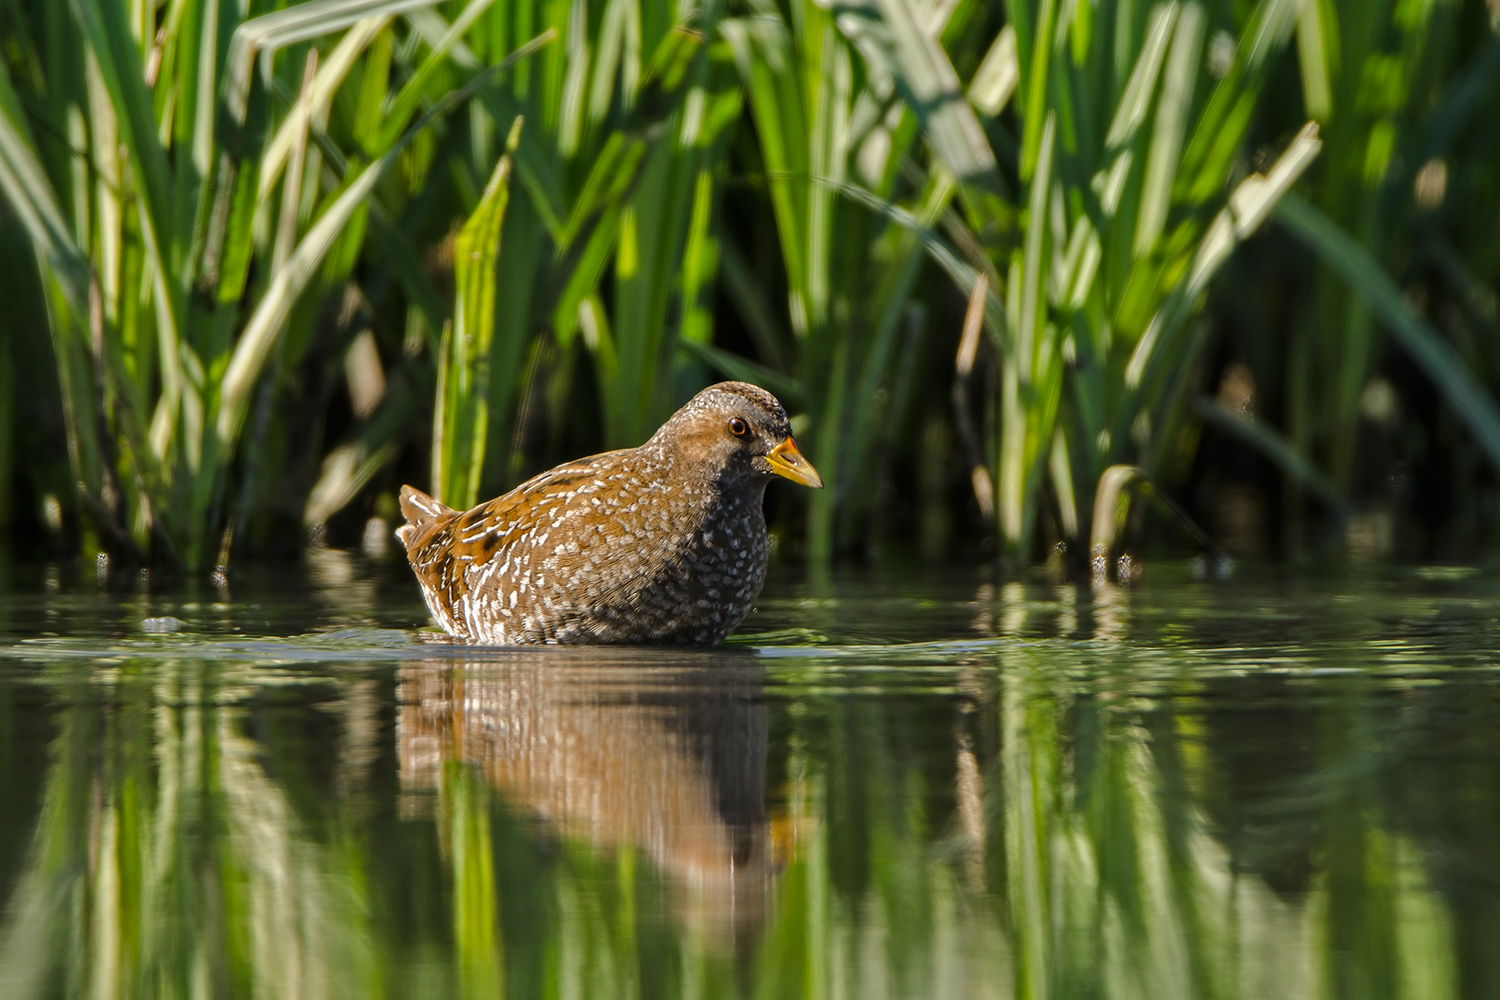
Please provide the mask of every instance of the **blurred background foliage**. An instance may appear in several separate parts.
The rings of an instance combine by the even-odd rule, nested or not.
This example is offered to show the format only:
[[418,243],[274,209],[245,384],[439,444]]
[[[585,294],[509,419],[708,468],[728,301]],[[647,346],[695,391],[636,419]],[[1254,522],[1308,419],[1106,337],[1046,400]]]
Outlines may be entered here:
[[[1019,566],[1058,553],[1079,562],[1106,470],[1131,465],[1236,555],[1472,557],[1494,551],[1500,441],[1497,218],[1500,13],[1483,0],[1089,2],[1085,0],[550,0],[74,1],[40,5],[0,4],[0,280],[10,319],[0,343],[0,527],[23,555],[107,552],[141,563],[195,569],[387,531],[404,480],[466,506],[570,455],[637,443],[697,388],[720,377],[748,378],[779,394],[830,490],[773,502],[778,534],[819,568],[842,556],[990,551]],[[1136,543],[1177,536],[1137,517]]]

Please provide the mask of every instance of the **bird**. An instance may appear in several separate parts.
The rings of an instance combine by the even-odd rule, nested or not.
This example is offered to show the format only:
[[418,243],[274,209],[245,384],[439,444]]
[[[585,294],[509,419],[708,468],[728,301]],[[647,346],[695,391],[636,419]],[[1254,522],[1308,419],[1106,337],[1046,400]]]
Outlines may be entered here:
[[817,490],[823,487],[821,476],[795,445],[786,411],[772,393],[746,382],[729,381],[706,387],[680,408],[644,444],[563,463],[468,511],[457,511],[407,484],[399,500],[406,522],[397,531],[433,619],[458,641],[496,645],[572,644],[717,645],[739,625],[760,593],[767,565],[768,539],[762,504],[766,485],[778,476]]

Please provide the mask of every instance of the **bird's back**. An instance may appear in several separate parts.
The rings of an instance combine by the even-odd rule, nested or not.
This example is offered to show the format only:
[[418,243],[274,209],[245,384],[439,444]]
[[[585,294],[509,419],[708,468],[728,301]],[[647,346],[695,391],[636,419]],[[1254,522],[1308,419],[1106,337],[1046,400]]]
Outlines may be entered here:
[[757,595],[764,576],[766,537],[758,490],[751,496],[721,496],[713,483],[691,482],[670,475],[671,455],[644,446],[569,463],[537,476],[509,493],[462,513],[406,486],[400,499],[409,523],[398,530],[433,615],[446,630],[461,639],[498,644],[549,642],[642,642],[704,644],[718,642],[738,624]]

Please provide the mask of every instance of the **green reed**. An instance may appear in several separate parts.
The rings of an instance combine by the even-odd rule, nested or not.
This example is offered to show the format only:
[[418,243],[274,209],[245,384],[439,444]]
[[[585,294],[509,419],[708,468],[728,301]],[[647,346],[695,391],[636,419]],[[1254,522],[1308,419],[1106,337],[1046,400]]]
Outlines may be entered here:
[[[400,158],[423,155],[418,138],[466,95],[436,75],[466,25],[484,12],[484,4],[467,7],[455,31],[431,10],[411,28],[405,91],[367,93],[388,64],[372,65],[392,46],[393,13],[412,4],[327,0],[224,25],[208,4],[136,8],[91,1],[44,11],[14,37],[24,47],[0,93],[0,183],[36,251],[47,301],[77,507],[105,530],[109,547],[200,566],[228,550],[235,521],[245,521],[264,484],[291,425],[270,426],[283,379],[306,364],[315,343],[349,333],[323,323],[307,301],[345,292],[369,227],[408,259],[416,255],[395,226],[371,222],[411,199],[413,184],[385,183],[396,197],[373,211],[368,199]],[[307,42],[340,34],[324,60]],[[453,96],[418,120],[418,103]],[[360,145],[340,128],[357,127]],[[385,130],[369,127],[384,111]]]
[[[0,522],[63,524],[60,545],[200,568],[321,526],[345,509],[374,513],[407,478],[462,506],[582,449],[636,444],[702,383],[723,375],[758,381],[782,396],[831,489],[807,497],[807,552],[814,567],[908,529],[892,512],[972,503],[961,466],[979,466],[978,503],[1012,562],[1025,563],[1044,541],[1082,541],[1106,470],[1132,464],[1166,494],[1192,481],[1205,425],[1266,457],[1289,484],[1280,500],[1298,546],[1304,493],[1343,519],[1362,500],[1358,471],[1372,462],[1369,394],[1384,387],[1385,330],[1442,402],[1435,416],[1405,384],[1395,418],[1405,457],[1452,453],[1452,493],[1471,496],[1500,459],[1496,294],[1500,262],[1484,225],[1500,195],[1492,134],[1500,45],[1480,0],[1359,8],[1265,0],[1227,10],[1192,0],[1139,4],[766,0],[582,0],[541,4],[407,0],[317,0],[279,10],[258,2],[235,24],[210,3],[81,0],[1,17],[0,190],[10,210],[0,240],[15,323],[0,363]],[[1235,262],[1268,217],[1322,261],[1307,280],[1279,260],[1281,285],[1257,288]],[[951,408],[955,307],[984,277],[984,340],[960,352],[962,419]],[[1257,416],[1223,409],[1210,382],[1225,357],[1253,368]],[[1459,503],[1474,535],[1485,535],[1478,500]],[[1284,299],[1297,319],[1285,333],[1269,318]]]
[[[1478,442],[1484,456],[1478,464],[1500,463],[1500,411],[1495,407],[1494,289],[1500,274],[1491,243],[1473,223],[1497,209],[1497,179],[1486,161],[1498,148],[1486,123],[1499,109],[1500,40],[1473,4],[1443,3],[1411,11],[1387,2],[1341,10],[1327,3],[1305,6],[1299,24],[1299,54],[1308,112],[1326,123],[1327,162],[1302,194],[1310,204],[1290,203],[1277,215],[1319,258],[1318,276],[1275,371],[1262,362],[1255,377],[1284,385],[1286,434],[1298,450],[1316,459],[1341,491],[1352,492],[1364,455],[1357,440],[1374,426],[1367,392],[1389,380],[1391,369],[1413,361],[1458,419],[1459,434],[1438,425],[1428,431],[1450,449],[1457,437]],[[1382,366],[1385,355],[1398,352],[1402,360]],[[1302,518],[1293,516],[1294,531],[1307,530]],[[1465,458],[1466,478],[1474,472],[1474,458]],[[1471,519],[1476,513],[1465,504],[1459,515]],[[1387,332],[1396,351],[1385,349]]]
[[[187,662],[142,684],[125,667],[118,699],[106,713],[92,709],[95,679],[62,668],[53,679],[64,702],[27,864],[14,886],[8,922],[0,939],[7,995],[79,995],[96,992],[183,995],[198,990],[240,994],[256,992],[381,995],[384,975],[358,873],[361,855],[347,845],[313,843],[304,833],[289,776],[273,782],[254,761],[254,742],[238,731],[240,709],[220,710],[201,701],[207,691],[233,698],[247,689],[205,663]],[[79,949],[69,958],[55,948],[68,939]],[[327,882],[320,873],[327,865],[340,874]],[[209,828],[221,839],[211,844],[200,835]]]
[[[925,124],[936,154],[953,175],[965,179],[964,201],[974,245],[984,245],[1003,301],[986,310],[1000,361],[999,401],[991,434],[999,534],[1013,559],[1025,560],[1036,538],[1044,495],[1053,497],[1052,520],[1063,539],[1077,539],[1105,468],[1135,460],[1155,475],[1181,441],[1183,385],[1205,338],[1188,320],[1216,270],[1318,151],[1315,132],[1303,132],[1268,173],[1231,184],[1252,108],[1269,75],[1269,59],[1289,32],[1296,5],[1272,1],[1254,6],[1217,80],[1210,74],[1206,10],[1194,3],[1156,5],[1146,16],[1132,8],[1012,4],[1009,22],[991,42],[967,103],[939,102]],[[874,39],[911,95],[952,92],[958,77],[942,51],[896,43],[911,33],[893,14],[896,3],[862,5],[891,31]],[[978,115],[999,113],[1013,103],[1014,147],[1008,150],[1020,185],[1013,200],[994,197],[982,182],[998,160]],[[951,268],[959,281],[972,285],[972,272]]]
[[[836,548],[850,545],[849,528],[869,520],[875,504],[868,487],[891,463],[888,451],[906,417],[899,370],[926,331],[909,318],[922,247],[914,237],[893,225],[878,226],[870,213],[840,196],[840,187],[857,176],[880,198],[891,197],[900,179],[903,160],[917,137],[911,114],[890,98],[889,81],[871,76],[829,10],[805,3],[788,19],[766,4],[750,16],[726,22],[722,30],[736,61],[760,140],[758,150],[784,267],[786,305],[781,316],[762,320],[758,347],[794,377],[783,388],[806,412],[810,426],[808,445],[831,490],[812,496],[808,529],[809,556],[815,565],[826,565]],[[954,192],[951,180],[935,174],[921,182],[914,197],[921,222],[930,226],[946,208]],[[741,276],[727,285],[745,312],[768,297],[765,286],[740,265]],[[724,370],[755,379],[753,368],[723,364]],[[835,536],[836,519],[844,529],[844,538]]]
[[[454,499],[472,503],[481,479],[489,491],[515,484],[527,456],[516,446],[525,420],[551,423],[553,438],[568,428],[567,410],[578,403],[579,355],[587,355],[593,367],[599,421],[589,436],[614,447],[640,442],[672,408],[681,361],[670,317],[681,316],[699,341],[711,340],[711,322],[701,300],[714,281],[712,234],[720,146],[739,101],[707,44],[716,16],[713,3],[696,8],[680,23],[665,5],[615,1],[597,11],[557,4],[545,8],[558,43],[483,97],[488,114],[507,123],[523,116],[497,254],[479,265],[467,285],[493,329],[472,363],[488,366],[487,389],[459,390],[482,401],[488,427],[447,425],[434,437],[434,467],[447,466],[466,450],[483,468]],[[499,14],[495,39],[532,31],[535,12],[522,5]],[[444,391],[454,393],[456,371]]]
[[[934,153],[956,177],[985,178],[984,165],[998,158],[1021,182],[1013,203],[993,199],[979,181],[962,188],[974,246],[987,240],[1006,307],[985,310],[1000,359],[999,396],[989,433],[1000,536],[1014,560],[1025,561],[1045,524],[1050,538],[1078,539],[1106,471],[1125,461],[1139,463],[1151,478],[1180,476],[1196,445],[1195,420],[1207,420],[1274,461],[1296,490],[1308,489],[1341,515],[1349,510],[1349,468],[1359,450],[1351,434],[1336,441],[1340,462],[1331,469],[1317,461],[1304,431],[1286,439],[1267,422],[1235,420],[1195,393],[1202,392],[1198,360],[1216,338],[1193,314],[1236,244],[1250,235],[1314,160],[1321,146],[1318,129],[1305,126],[1263,174],[1245,174],[1244,157],[1262,95],[1273,82],[1274,55],[1295,30],[1310,115],[1328,118],[1317,80],[1338,58],[1337,19],[1329,9],[1262,2],[1208,41],[1205,9],[1195,4],[1160,4],[1144,10],[1017,4],[971,79],[967,103],[922,101],[921,94],[953,93],[957,78],[941,52],[923,51],[897,4],[865,3],[845,7],[845,29],[891,66],[913,106],[926,111],[925,130]],[[1400,297],[1394,282],[1339,229],[1292,205],[1278,216],[1330,264],[1317,295],[1356,296],[1367,302],[1496,464],[1494,397],[1470,372],[1488,370],[1483,352],[1457,350]],[[1452,6],[1429,21],[1395,18],[1384,34],[1404,40],[1403,55],[1386,66],[1378,57],[1352,63],[1366,73],[1384,65],[1396,83],[1411,75],[1432,88],[1415,103],[1405,89],[1381,95],[1380,160],[1360,164],[1375,173],[1363,210],[1388,216],[1415,174],[1390,147],[1392,113],[1422,119],[1427,169],[1447,167],[1439,144],[1464,139],[1463,125],[1483,107],[1479,82],[1493,72],[1492,44],[1484,43],[1449,92],[1431,68],[1461,13]],[[1297,348],[1354,384],[1339,421],[1352,430],[1368,375],[1369,342],[1324,313],[1318,328],[1296,337]],[[961,286],[974,287],[975,254],[967,266],[934,239],[933,254]],[[1365,130],[1335,119],[1330,134],[1364,151]],[[1381,34],[1358,16],[1342,25],[1368,47]],[[972,113],[992,115],[1013,108],[988,126],[994,158]],[[1336,171],[1328,181],[1346,199],[1360,187]],[[1431,253],[1445,262],[1461,260],[1438,240]],[[1481,284],[1466,276],[1460,287],[1471,302]],[[1313,364],[1298,362],[1296,378],[1309,379]],[[1274,399],[1280,387],[1270,377],[1262,388]],[[1442,100],[1433,116],[1415,109]]]

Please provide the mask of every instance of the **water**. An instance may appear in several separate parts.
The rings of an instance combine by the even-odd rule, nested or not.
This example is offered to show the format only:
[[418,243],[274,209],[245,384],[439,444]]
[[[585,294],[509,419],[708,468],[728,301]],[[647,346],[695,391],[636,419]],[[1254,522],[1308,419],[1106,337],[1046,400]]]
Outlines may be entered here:
[[735,644],[716,651],[479,651],[423,639],[424,612],[409,577],[327,550],[298,565],[236,577],[227,592],[161,593],[127,575],[7,568],[0,605],[0,996],[1023,997],[1444,997],[1500,996],[1500,582],[1443,568],[1316,583],[1249,580],[1207,586],[1168,566],[1131,590],[988,583],[972,569],[885,579],[846,574],[821,593],[777,577]]

